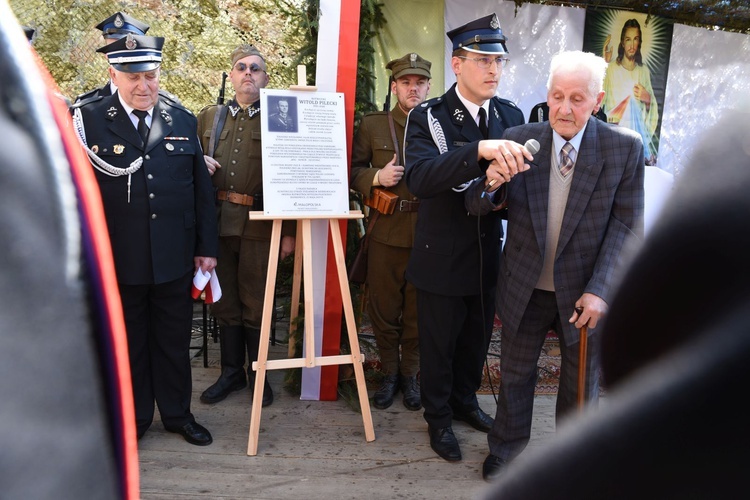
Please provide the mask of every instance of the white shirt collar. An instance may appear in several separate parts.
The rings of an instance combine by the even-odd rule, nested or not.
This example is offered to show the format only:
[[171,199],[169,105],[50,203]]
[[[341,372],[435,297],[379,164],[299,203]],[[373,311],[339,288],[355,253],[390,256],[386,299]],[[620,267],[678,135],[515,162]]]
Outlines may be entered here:
[[456,92],[459,99],[463,103],[467,110],[473,118],[476,124],[478,121],[478,112],[480,107],[484,108],[487,115],[489,118],[489,100],[486,101],[480,106],[470,101],[463,97],[456,85]]
[[[117,96],[122,106],[133,123],[137,128],[138,119],[133,113],[134,108],[126,104],[123,100],[121,96],[118,91]],[[151,126],[154,108],[153,107],[147,110],[148,115],[146,118],[146,123],[150,128]]]
[[574,163],[580,150],[580,146],[584,132],[585,132],[587,124],[585,124],[583,128],[572,138],[570,140],[566,140],[561,136],[553,129],[553,140],[556,157],[559,158],[561,153],[562,148],[566,142],[570,142],[574,149],[574,153],[570,156]]

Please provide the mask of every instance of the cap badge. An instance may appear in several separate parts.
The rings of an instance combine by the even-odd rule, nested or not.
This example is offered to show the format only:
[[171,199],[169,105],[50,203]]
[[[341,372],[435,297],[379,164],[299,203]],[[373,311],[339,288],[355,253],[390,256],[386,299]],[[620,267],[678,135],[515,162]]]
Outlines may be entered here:
[[492,18],[490,22],[490,27],[493,29],[498,29],[500,28],[500,24],[496,14],[493,14]]
[[132,34],[128,32],[127,38],[125,43],[125,47],[129,50],[133,50],[137,47],[137,43]]
[[415,53],[411,53],[410,56],[410,67],[415,68],[417,67],[416,63],[417,59],[417,54]]
[[113,146],[113,152],[118,155],[119,155],[123,153],[125,148],[124,146],[125,145],[117,144]]
[[124,21],[120,15],[118,14],[115,19],[114,22],[115,27],[118,28],[118,29],[123,27],[124,25]]

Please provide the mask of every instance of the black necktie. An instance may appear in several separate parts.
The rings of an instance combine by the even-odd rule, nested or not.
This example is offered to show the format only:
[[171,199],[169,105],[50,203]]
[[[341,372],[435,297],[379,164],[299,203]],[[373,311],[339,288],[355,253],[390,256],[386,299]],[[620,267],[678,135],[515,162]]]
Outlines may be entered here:
[[137,129],[142,139],[144,144],[146,144],[149,131],[149,127],[146,123],[146,117],[149,113],[147,111],[139,110],[133,110],[133,114],[138,117],[138,122]]
[[486,110],[481,106],[478,113],[479,121],[478,125],[484,139],[488,139],[488,132]]

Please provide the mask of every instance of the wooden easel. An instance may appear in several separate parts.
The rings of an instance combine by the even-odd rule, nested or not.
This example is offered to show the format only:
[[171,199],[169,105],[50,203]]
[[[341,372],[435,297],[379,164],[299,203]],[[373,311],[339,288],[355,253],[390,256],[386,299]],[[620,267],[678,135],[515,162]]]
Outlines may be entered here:
[[[258,358],[251,366],[256,373],[249,433],[247,455],[256,456],[266,370],[293,368],[309,368],[352,363],[354,370],[365,431],[366,442],[374,441],[375,437],[363,367],[363,359],[360,351],[346,269],[342,239],[338,220],[363,218],[361,211],[353,211],[346,215],[342,215],[332,218],[327,215],[319,217],[311,216],[298,219],[296,239],[289,334],[290,340],[289,355],[293,357],[292,336],[296,318],[299,312],[300,282],[304,276],[304,300],[305,306],[304,333],[305,357],[280,360],[268,360],[269,342],[280,247],[282,222],[293,217],[266,216],[261,212],[249,212],[250,220],[273,220],[266,286],[265,290]],[[332,242],[351,351],[350,355],[315,356],[315,345],[312,264],[312,235],[311,222],[316,219],[327,219]],[[305,87],[304,66],[298,68],[299,86],[291,86],[291,90],[315,90],[316,87]]]

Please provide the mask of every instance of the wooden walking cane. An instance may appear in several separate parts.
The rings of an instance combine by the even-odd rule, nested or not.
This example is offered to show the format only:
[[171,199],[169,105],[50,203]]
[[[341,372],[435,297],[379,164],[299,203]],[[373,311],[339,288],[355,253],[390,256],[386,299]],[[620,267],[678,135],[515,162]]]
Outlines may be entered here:
[[[582,410],[585,404],[586,396],[585,392],[586,382],[586,371],[587,349],[587,326],[585,323],[580,329],[579,358],[578,385],[578,393],[577,401],[579,410]],[[583,308],[579,307],[575,310],[580,316],[583,311]]]

